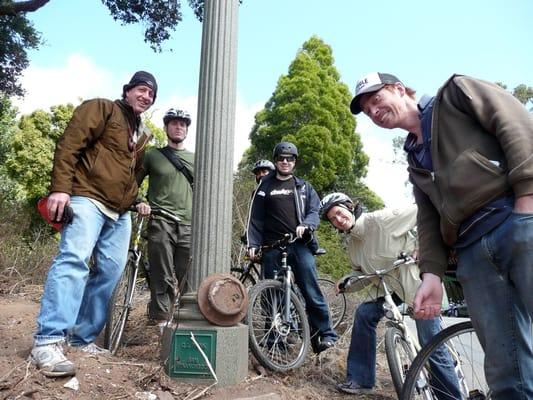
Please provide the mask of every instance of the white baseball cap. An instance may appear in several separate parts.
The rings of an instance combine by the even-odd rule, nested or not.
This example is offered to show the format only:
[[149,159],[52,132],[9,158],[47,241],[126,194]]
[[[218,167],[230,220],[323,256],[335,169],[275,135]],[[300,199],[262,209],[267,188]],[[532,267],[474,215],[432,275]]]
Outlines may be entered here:
[[359,103],[360,99],[363,94],[375,92],[379,90],[388,84],[402,83],[397,77],[391,74],[375,72],[367,75],[357,81],[355,91],[355,96],[352,100],[350,104],[350,109],[353,114],[359,114],[362,110]]

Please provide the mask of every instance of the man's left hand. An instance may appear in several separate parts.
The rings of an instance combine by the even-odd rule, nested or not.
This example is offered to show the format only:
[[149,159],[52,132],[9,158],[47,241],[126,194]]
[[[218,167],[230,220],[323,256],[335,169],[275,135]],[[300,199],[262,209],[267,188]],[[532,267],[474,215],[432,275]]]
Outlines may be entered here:
[[441,279],[437,275],[430,273],[423,273],[422,278],[422,282],[417,291],[414,300],[414,315],[416,319],[431,319],[440,315],[442,302],[443,290]]
[[522,196],[515,199],[514,210],[515,212],[524,214],[528,214],[533,213],[533,195],[524,195],[526,196]]
[[306,226],[300,225],[296,227],[296,234],[297,238],[302,238],[308,228]]

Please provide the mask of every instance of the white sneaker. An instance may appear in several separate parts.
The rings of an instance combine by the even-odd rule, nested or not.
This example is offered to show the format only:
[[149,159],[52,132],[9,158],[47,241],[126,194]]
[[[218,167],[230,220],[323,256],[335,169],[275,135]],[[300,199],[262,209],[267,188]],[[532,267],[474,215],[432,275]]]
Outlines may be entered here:
[[98,346],[94,343],[91,343],[86,345],[81,346],[77,347],[82,351],[92,355],[103,355],[110,354],[110,350],[102,348]]
[[76,371],[75,365],[65,357],[61,344],[61,342],[39,346],[34,346],[31,351],[30,356],[33,363],[37,365],[37,366],[45,376],[54,377],[62,377],[75,375]]

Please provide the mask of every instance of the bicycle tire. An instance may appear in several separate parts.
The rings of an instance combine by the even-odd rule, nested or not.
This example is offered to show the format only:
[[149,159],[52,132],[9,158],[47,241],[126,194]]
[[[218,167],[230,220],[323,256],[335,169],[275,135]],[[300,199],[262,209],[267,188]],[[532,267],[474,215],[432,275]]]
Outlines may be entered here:
[[490,399],[491,395],[485,380],[483,365],[484,356],[470,320],[450,326],[433,337],[419,352],[407,374],[400,398],[405,400],[422,398],[426,400],[446,397],[441,388],[438,393],[432,383],[431,368],[429,364],[429,358],[435,350],[444,344],[451,350],[462,398],[476,400]]
[[395,326],[389,326],[386,331],[385,336],[385,350],[388,364],[392,379],[397,395],[400,396],[407,373],[416,355],[412,351],[401,330]]
[[328,306],[328,309],[330,314],[332,326],[333,329],[337,328],[338,326],[344,318],[346,313],[346,297],[344,293],[336,294],[336,283],[326,278],[319,278],[317,281]]
[[114,289],[109,303],[104,338],[104,347],[109,350],[111,354],[115,354],[120,345],[132,302],[135,286],[137,271],[133,257],[131,255],[122,274]]
[[284,321],[282,316],[283,310],[282,301],[284,293],[283,285],[280,281],[268,279],[260,281],[250,289],[248,313],[247,318],[249,334],[249,342],[251,351],[260,364],[269,369],[276,372],[283,372],[297,368],[302,365],[308,354],[310,342],[310,330],[304,306],[292,290],[290,294],[290,311],[291,321]]

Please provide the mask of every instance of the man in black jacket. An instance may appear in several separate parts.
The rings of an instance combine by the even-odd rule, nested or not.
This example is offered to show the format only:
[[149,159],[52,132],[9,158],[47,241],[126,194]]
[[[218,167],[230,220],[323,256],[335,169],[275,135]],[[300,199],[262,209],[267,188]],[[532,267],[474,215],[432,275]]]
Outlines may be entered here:
[[288,247],[288,261],[294,273],[296,283],[304,297],[312,334],[316,332],[317,339],[313,341],[313,350],[318,353],[334,345],[338,337],[332,327],[327,305],[318,285],[315,260],[309,245],[313,243],[312,233],[318,226],[320,201],[316,192],[309,183],[293,175],[298,153],[296,146],[289,142],[281,142],[274,147],[273,156],[275,162],[276,172],[268,175],[262,179],[253,197],[248,228],[248,255],[254,260],[258,250],[263,246],[262,269],[265,278],[271,279],[280,265],[280,251],[269,247],[288,233],[296,236],[297,240]]

